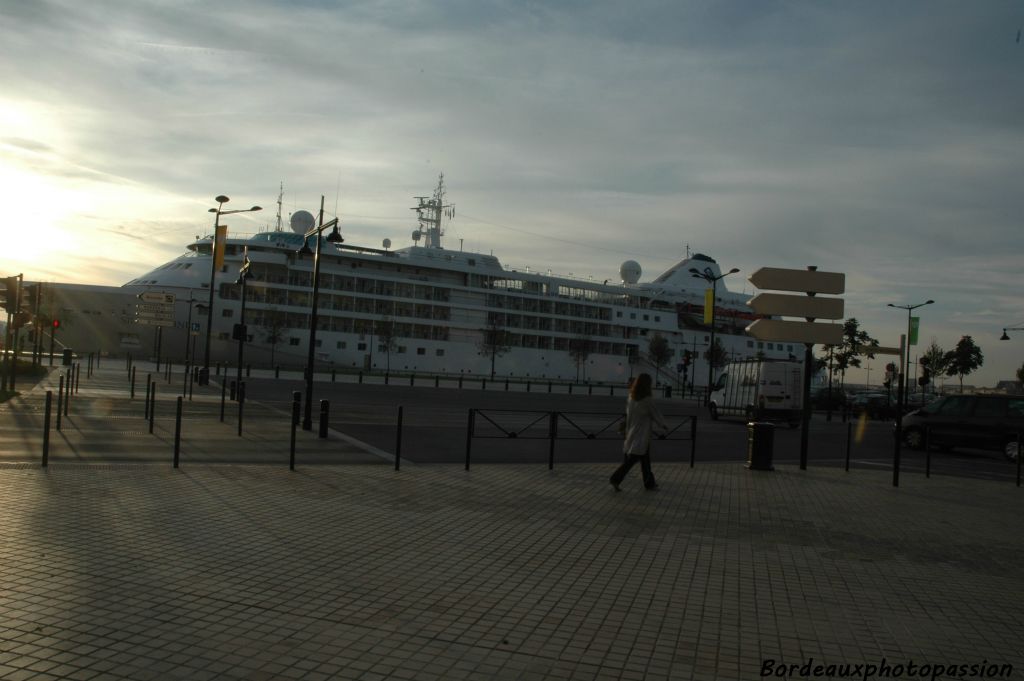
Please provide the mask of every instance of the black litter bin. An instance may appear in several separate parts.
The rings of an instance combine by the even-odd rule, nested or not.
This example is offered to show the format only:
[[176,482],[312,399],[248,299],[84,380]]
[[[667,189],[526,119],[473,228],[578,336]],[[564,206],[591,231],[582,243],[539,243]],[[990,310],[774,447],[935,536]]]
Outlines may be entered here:
[[64,348],[62,356],[62,366],[71,366],[73,363],[73,350],[69,348]]
[[764,470],[771,471],[775,469],[772,464],[773,454],[774,424],[765,422],[748,422],[748,460],[746,467],[752,470]]

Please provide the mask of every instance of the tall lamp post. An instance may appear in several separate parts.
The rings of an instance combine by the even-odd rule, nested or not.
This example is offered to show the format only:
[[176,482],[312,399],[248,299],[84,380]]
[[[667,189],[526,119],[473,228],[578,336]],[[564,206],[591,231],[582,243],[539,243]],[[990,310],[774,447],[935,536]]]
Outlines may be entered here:
[[[247,256],[247,247],[243,257],[243,263],[239,271],[239,275],[236,284],[241,286],[241,307],[237,333],[238,339],[237,373],[236,378],[236,386],[240,391],[242,382],[242,371],[244,348],[245,343],[247,339],[247,329],[245,321],[246,301],[246,282],[252,275],[250,270],[251,262]],[[241,395],[241,392],[235,394]]]
[[706,267],[701,271],[691,267],[689,270],[693,277],[703,279],[710,284],[712,288],[711,305],[711,330],[710,343],[708,349],[708,369],[707,402],[710,402],[714,378],[714,373],[713,371],[715,355],[715,314],[717,291],[717,282],[730,274],[736,273],[740,271],[738,268],[734,268],[727,272],[716,276],[710,267]]
[[[310,328],[306,371],[305,372],[306,389],[304,411],[302,426],[304,430],[312,430],[312,397],[315,351],[315,340],[317,325],[317,314],[319,282],[321,242],[320,233],[329,228],[333,228],[331,233],[325,239],[332,243],[342,243],[343,239],[338,229],[339,220],[337,217],[326,223],[323,222],[324,207],[324,197],[322,196],[319,214],[318,225],[311,228],[305,233],[303,246],[297,253],[301,255],[314,255],[313,278],[313,287],[311,305]],[[310,249],[308,243],[309,237],[316,237],[315,252]]]
[[901,389],[901,408],[908,403],[910,368],[910,346],[912,326],[912,311],[923,306],[934,303],[934,300],[928,300],[922,303],[913,305],[898,305],[890,303],[887,306],[906,310],[908,315],[906,343],[905,373],[903,377]]
[[209,289],[209,299],[207,313],[207,325],[205,338],[204,367],[200,375],[200,385],[208,384],[210,359],[212,324],[214,301],[215,278],[217,267],[217,257],[218,233],[220,229],[219,220],[222,215],[250,212],[262,210],[261,206],[253,206],[248,209],[223,210],[223,204],[229,201],[229,197],[221,195],[214,198],[218,204],[217,208],[210,208],[208,212],[215,213],[214,233],[211,243],[211,271]]

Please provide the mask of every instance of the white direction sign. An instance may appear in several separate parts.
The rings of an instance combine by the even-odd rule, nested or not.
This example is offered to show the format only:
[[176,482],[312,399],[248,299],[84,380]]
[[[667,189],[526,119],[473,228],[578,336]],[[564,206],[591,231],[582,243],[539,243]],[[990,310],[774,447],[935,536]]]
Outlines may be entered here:
[[[845,290],[845,274],[841,273],[767,267],[762,267],[755,271],[748,279],[756,288],[809,293],[842,294]],[[814,316],[801,314],[800,316]]]
[[159,319],[139,317],[135,320],[136,323],[144,325],[167,327],[173,327],[174,325],[173,319]]
[[765,341],[777,341],[796,342],[814,344],[837,345],[842,342],[844,326],[840,324],[829,324],[800,321],[792,321],[768,319],[759,319],[746,327],[746,332],[757,339]]
[[844,301],[840,298],[824,298],[772,293],[759,293],[753,298],[749,300],[748,304],[756,314],[763,315],[797,317],[834,320],[843,318],[844,312]]
[[173,314],[173,307],[169,305],[152,303],[141,303],[136,305],[136,310],[138,314],[146,314],[150,313],[161,314]]
[[149,291],[138,294],[138,298],[145,303],[150,303],[173,304],[175,301],[175,294],[171,293]]

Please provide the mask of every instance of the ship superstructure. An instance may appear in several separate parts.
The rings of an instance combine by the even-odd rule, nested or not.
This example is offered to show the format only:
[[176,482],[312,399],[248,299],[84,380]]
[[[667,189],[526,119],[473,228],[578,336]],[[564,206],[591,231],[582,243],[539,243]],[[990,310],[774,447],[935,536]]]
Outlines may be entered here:
[[[490,375],[493,358],[499,376],[622,382],[635,373],[655,369],[648,349],[656,334],[666,339],[672,357],[660,367],[661,381],[677,381],[684,350],[695,353],[688,376],[699,385],[706,379],[710,327],[703,322],[705,282],[693,277],[690,268],[721,274],[716,260],[701,254],[689,255],[650,282],[640,282],[640,266],[632,260],[622,264],[619,282],[598,282],[535,272],[505,269],[494,255],[446,249],[442,244],[444,223],[454,215],[454,206],[446,202],[443,177],[430,197],[416,197],[417,226],[410,246],[392,250],[386,239],[382,249],[322,242],[315,356],[319,367],[453,374]],[[229,361],[235,351],[231,333],[240,311],[239,288],[235,282],[245,249],[251,262],[247,291],[247,355],[256,364],[274,355],[276,363],[300,365],[305,362],[311,306],[313,259],[298,253],[303,244],[302,234],[279,229],[228,239],[223,267],[216,273],[212,358]],[[208,236],[189,243],[187,253],[126,284],[130,289],[175,292],[179,301],[208,297],[212,241]],[[754,317],[742,296],[731,292],[719,281],[716,305],[716,335],[728,355],[786,358],[798,351],[791,344],[759,343],[742,332]],[[301,232],[311,224],[312,216],[303,210],[291,215],[292,229]],[[494,359],[486,338],[496,329],[501,331],[502,352]],[[180,306],[178,326],[183,333],[187,304]]]

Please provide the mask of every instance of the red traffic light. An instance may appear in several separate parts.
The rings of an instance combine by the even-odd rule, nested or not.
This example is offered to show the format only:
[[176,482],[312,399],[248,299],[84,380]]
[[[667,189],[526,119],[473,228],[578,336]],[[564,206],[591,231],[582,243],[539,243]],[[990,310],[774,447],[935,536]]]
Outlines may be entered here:
[[52,326],[55,330],[56,329],[60,327],[60,322],[57,318],[52,321]]

